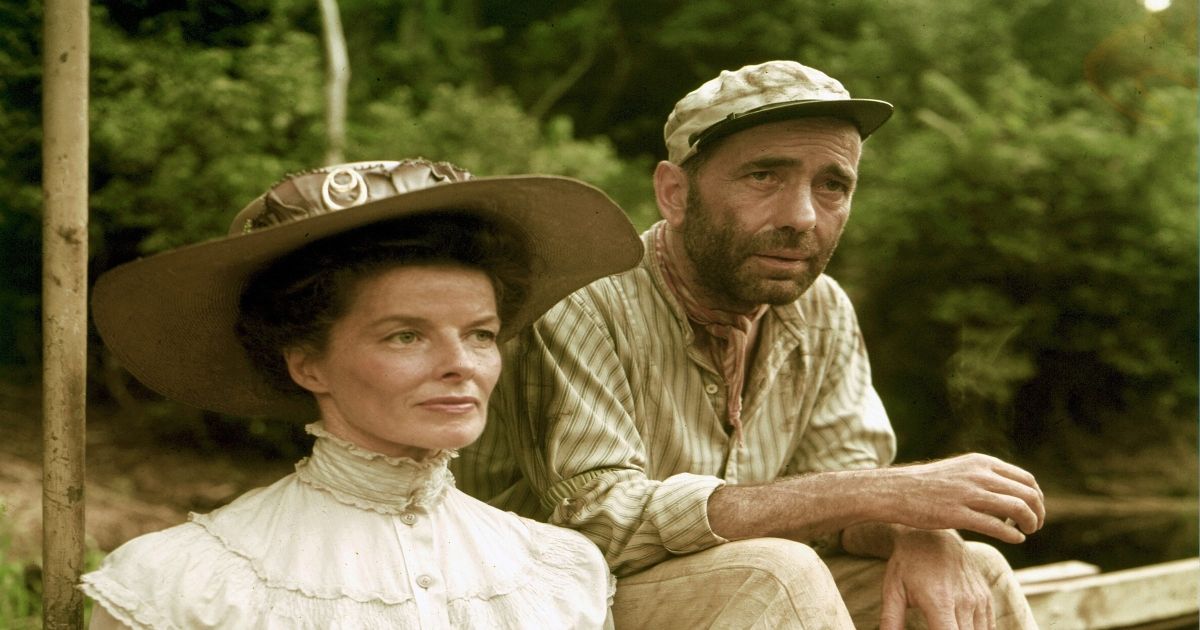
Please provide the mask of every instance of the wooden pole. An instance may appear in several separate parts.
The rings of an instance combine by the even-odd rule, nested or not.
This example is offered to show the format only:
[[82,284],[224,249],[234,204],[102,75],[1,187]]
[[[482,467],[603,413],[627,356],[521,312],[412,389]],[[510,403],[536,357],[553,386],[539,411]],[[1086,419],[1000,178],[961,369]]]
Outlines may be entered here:
[[43,539],[44,629],[83,628],[83,597],[76,587],[82,570],[84,551],[84,473],[87,334],[88,176],[88,106],[89,34],[88,2],[84,0],[46,0],[44,7],[43,90],[43,335]]

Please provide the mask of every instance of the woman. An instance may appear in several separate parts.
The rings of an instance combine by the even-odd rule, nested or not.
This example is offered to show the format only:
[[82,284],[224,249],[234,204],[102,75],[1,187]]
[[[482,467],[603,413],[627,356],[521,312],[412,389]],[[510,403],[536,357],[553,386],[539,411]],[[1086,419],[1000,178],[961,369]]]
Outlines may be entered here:
[[291,175],[237,215],[230,236],[123,265],[99,278],[93,297],[94,318],[105,343],[132,373],[155,390],[184,402],[229,414],[319,417],[307,430],[316,436],[312,456],[298,463],[295,473],[182,525],[136,538],[111,553],[99,570],[83,576],[82,589],[96,600],[92,628],[581,628],[606,627],[613,582],[598,550],[582,535],[498,511],[456,490],[446,463],[483,431],[487,400],[500,371],[499,345],[568,293],[588,282],[633,265],[641,255],[640,243],[620,209],[593,187],[565,178],[535,176],[475,179],[450,164],[413,160],[397,163],[356,163]]

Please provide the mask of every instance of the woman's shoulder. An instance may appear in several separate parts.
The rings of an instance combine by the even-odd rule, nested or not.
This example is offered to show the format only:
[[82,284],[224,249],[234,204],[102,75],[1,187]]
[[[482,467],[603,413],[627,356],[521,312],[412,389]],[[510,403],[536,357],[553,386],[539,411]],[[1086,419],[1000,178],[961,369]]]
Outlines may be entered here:
[[192,514],[187,522],[131,539],[111,552],[98,569],[81,577],[80,589],[100,604],[115,618],[131,628],[170,628],[195,626],[201,618],[215,621],[214,626],[234,627],[251,622],[246,613],[254,608],[252,601],[260,594],[262,581],[250,562],[210,530],[209,523],[216,515],[256,502],[272,489],[288,483],[289,476],[265,488],[254,489],[240,496],[230,504],[206,515]]
[[107,556],[97,570],[82,576],[81,589],[106,609],[115,618],[131,628],[172,628],[185,626],[188,613],[184,610],[196,597],[214,589],[229,573],[227,564],[234,559],[222,545],[197,524],[188,522],[167,529],[142,535],[123,544]]

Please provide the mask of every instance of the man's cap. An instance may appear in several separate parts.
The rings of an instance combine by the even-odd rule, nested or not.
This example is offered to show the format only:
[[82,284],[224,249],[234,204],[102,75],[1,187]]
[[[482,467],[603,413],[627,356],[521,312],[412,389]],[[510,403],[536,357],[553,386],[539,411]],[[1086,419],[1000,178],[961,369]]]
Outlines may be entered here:
[[893,109],[891,104],[881,100],[853,98],[841,83],[821,71],[790,60],[777,60],[743,67],[735,71],[724,71],[684,97],[676,104],[663,130],[670,163],[681,164],[697,153],[702,145],[752,126],[797,117],[834,117],[844,119],[856,125],[864,140],[891,116]]

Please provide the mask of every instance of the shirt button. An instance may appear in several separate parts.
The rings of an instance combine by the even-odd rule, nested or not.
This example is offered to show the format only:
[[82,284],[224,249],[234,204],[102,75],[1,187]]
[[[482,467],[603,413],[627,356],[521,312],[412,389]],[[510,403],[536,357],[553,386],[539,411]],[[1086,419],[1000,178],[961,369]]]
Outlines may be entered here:
[[428,575],[420,575],[416,580],[417,585],[425,589],[429,588],[433,583],[433,578]]
[[710,395],[714,395],[718,393],[719,389],[718,385],[710,383],[710,384],[705,385],[705,391]]
[[417,520],[417,516],[413,513],[409,512],[405,512],[401,514],[400,518],[403,523],[407,525],[413,525]]

